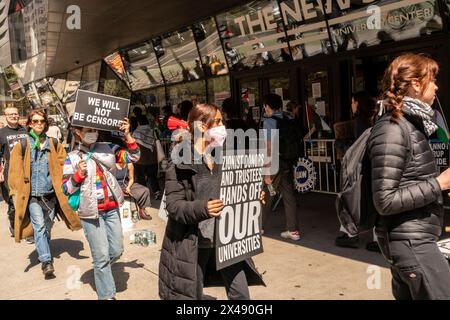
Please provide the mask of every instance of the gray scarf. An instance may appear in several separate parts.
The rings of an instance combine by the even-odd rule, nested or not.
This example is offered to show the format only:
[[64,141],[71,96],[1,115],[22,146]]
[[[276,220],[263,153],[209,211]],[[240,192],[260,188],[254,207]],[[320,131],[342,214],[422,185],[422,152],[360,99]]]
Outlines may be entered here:
[[434,118],[434,111],[431,106],[424,102],[420,100],[412,98],[406,95],[403,100],[403,106],[402,111],[407,114],[419,117],[422,121],[424,126],[425,133],[430,137],[438,128],[438,127],[433,120]]

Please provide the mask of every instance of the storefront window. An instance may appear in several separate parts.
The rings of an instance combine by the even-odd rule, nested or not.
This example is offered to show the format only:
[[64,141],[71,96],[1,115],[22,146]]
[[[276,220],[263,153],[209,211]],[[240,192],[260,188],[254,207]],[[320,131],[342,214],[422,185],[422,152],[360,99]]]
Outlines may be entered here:
[[297,60],[321,54],[329,54],[333,52],[332,45],[335,39],[330,40],[325,21],[322,7],[320,1],[312,0],[286,0],[280,3],[281,14],[287,27],[287,32],[292,54],[294,60]]
[[107,63],[120,79],[129,85],[128,80],[128,78],[125,69],[121,55],[117,52],[116,52],[112,54],[103,59]]
[[27,57],[31,57],[41,52],[45,51],[46,47],[47,32],[47,28],[48,2],[45,0],[34,0],[24,7],[22,11],[23,13],[23,18],[25,37],[25,42]]
[[222,46],[218,32],[213,18],[209,18],[209,19],[194,25],[192,29],[194,34],[195,40],[197,41],[202,60],[203,69],[207,77],[218,75],[228,74],[228,68],[223,51]]
[[146,42],[136,47],[121,50],[124,65],[130,85],[133,91],[144,89],[161,85],[164,83],[155,53],[152,45],[150,42]]
[[176,106],[180,103],[185,100],[189,100],[195,105],[201,103],[206,103],[206,87],[204,81],[195,81],[193,82],[189,82],[181,84],[169,86],[168,89],[168,93],[170,101],[168,102],[173,106],[174,110]]
[[52,87],[54,91],[57,95],[60,100],[64,99],[63,98],[66,80],[67,74],[62,74],[52,77],[48,78],[48,81],[49,83]]
[[46,52],[43,52],[24,61],[19,62],[13,65],[14,68],[18,76],[24,84],[40,79],[44,78],[46,76],[45,72],[46,62]]
[[131,95],[130,91],[122,80],[120,80],[112,70],[112,69],[104,65],[106,74],[105,78],[100,78],[100,89],[101,87],[100,93],[129,99]]
[[141,96],[141,100],[148,106],[152,108],[161,108],[165,106],[166,102],[165,87],[159,87],[157,88],[144,90],[136,93],[137,95]]
[[290,99],[289,83],[289,79],[286,75],[286,77],[281,77],[273,78],[269,79],[269,87],[270,93],[273,93],[278,95],[282,97],[283,103],[283,110],[287,111],[286,110],[285,108]]
[[229,76],[222,76],[224,77],[210,78],[208,81],[208,99],[209,103],[212,103],[220,107],[222,106],[223,101],[227,98],[231,97],[230,80]]
[[182,30],[165,35],[161,39],[161,47],[156,42],[155,45],[159,48],[158,55],[160,64],[166,83],[174,83],[184,81],[191,81],[200,79],[204,77],[204,72],[201,65],[196,44],[194,40],[193,33],[191,29],[186,28]]
[[65,86],[64,93],[62,101],[65,103],[72,102],[74,102],[76,97],[76,93],[79,87],[81,82],[82,72],[82,68],[80,68],[69,72],[68,71],[66,84]]
[[47,79],[42,79],[34,83],[41,102],[42,107],[47,108],[50,115],[56,115],[60,114],[65,115],[62,109],[62,105],[58,97],[52,88]]
[[241,86],[241,100],[243,115],[244,119],[250,127],[256,128],[261,119],[261,115],[262,107],[259,100],[259,85],[257,81],[252,81],[248,82],[243,82]]
[[36,88],[34,83],[31,83],[24,85],[26,96],[29,102],[32,109],[37,109],[42,107],[40,99]]
[[100,61],[93,64],[83,67],[82,77],[81,80],[80,89],[96,92],[98,91],[100,73],[101,63]]
[[224,50],[231,69],[236,71],[250,69],[283,61],[289,61],[292,59],[289,52],[279,7],[277,1],[267,0],[262,1],[253,1],[241,7],[233,9],[223,14],[217,16],[219,33],[224,43]]
[[414,38],[438,32],[442,30],[442,18],[440,17],[438,1],[434,0],[425,0],[421,1],[405,0],[401,1],[389,0],[383,0],[375,2],[373,6],[368,7],[368,1],[366,0],[363,5],[362,1],[359,5],[353,2],[345,8],[333,8],[329,24],[333,34],[337,40],[336,47],[337,51],[344,51],[407,39]]

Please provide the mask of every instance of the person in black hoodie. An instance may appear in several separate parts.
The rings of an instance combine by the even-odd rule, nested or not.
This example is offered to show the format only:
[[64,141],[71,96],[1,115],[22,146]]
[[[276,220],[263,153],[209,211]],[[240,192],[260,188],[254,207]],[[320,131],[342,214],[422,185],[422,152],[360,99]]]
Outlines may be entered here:
[[384,256],[389,263],[392,275],[392,289],[395,299],[450,299],[450,266],[440,251],[436,243],[442,231],[443,221],[442,191],[450,189],[450,168],[440,174],[427,138],[439,128],[433,121],[434,112],[431,107],[438,89],[435,78],[438,72],[438,64],[433,60],[423,55],[413,54],[405,54],[396,58],[386,70],[383,82],[384,100],[382,107],[387,111],[375,123],[368,141],[368,150],[372,171],[371,183],[373,202],[379,214],[376,223],[375,231],[380,248]]
[[239,262],[215,272],[215,251],[214,246],[215,232],[214,228],[215,218],[220,216],[224,205],[220,198],[221,165],[206,156],[206,147],[221,147],[226,137],[226,130],[223,124],[223,118],[217,106],[202,104],[193,107],[188,117],[189,131],[193,135],[194,131],[201,133],[199,138],[193,141],[191,150],[195,157],[188,157],[195,161],[186,161],[182,159],[172,159],[166,171],[166,179],[165,186],[168,220],[162,246],[159,268],[159,295],[163,300],[184,299],[190,299],[199,300],[203,299],[203,287],[214,282],[215,276],[219,275],[226,288],[227,295],[230,300],[250,300],[248,285],[265,285],[251,258]]
[[15,214],[14,203],[9,195],[8,180],[8,175],[10,156],[11,151],[17,142],[28,137],[26,129],[22,126],[19,125],[19,116],[18,109],[14,107],[9,107],[4,110],[5,119],[6,117],[7,126],[1,129],[0,130],[0,157],[3,161],[3,165],[0,170],[0,180],[3,199],[7,202],[8,206],[7,212],[10,225],[9,226],[9,230],[12,238],[14,235],[14,220]]

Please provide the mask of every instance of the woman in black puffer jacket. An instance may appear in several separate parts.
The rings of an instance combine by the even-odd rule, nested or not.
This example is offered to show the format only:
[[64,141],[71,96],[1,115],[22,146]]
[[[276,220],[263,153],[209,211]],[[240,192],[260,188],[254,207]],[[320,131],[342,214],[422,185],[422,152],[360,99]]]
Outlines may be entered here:
[[432,121],[434,113],[432,106],[437,88],[435,81],[439,67],[435,61],[422,55],[406,54],[395,59],[386,71],[384,79],[384,106],[387,112],[376,122],[369,139],[368,149],[372,167],[372,188],[374,204],[379,214],[375,230],[381,250],[391,266],[393,295],[397,299],[450,299],[450,268],[448,263],[440,252],[436,243],[442,231],[443,219],[442,191],[450,188],[450,168],[440,175],[427,139],[437,130],[437,125]]

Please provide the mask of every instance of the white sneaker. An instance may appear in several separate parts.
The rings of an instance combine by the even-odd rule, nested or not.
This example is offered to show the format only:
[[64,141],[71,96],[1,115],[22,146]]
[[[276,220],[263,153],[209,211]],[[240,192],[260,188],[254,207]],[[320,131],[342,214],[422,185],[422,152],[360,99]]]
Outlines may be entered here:
[[35,242],[34,237],[29,237],[25,239],[26,243],[29,244],[34,244]]
[[290,239],[296,241],[300,240],[300,236],[299,231],[286,231],[281,233],[281,237],[285,239]]

